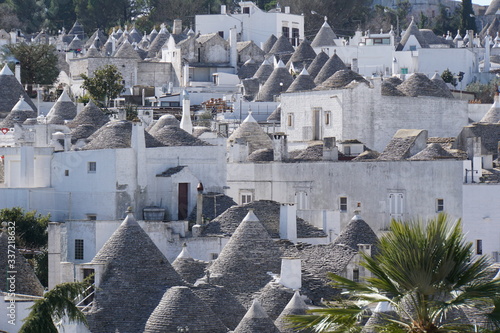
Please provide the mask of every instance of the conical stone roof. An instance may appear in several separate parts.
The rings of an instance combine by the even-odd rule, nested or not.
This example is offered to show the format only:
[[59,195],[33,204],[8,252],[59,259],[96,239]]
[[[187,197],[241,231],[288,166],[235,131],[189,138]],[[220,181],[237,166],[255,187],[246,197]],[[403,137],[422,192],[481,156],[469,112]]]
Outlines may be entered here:
[[238,72],[238,76],[240,79],[244,79],[253,77],[255,73],[256,73],[260,66],[252,59],[248,59],[239,69]]
[[441,90],[443,98],[444,97],[450,98],[454,98],[454,97],[450,90],[440,75],[436,72],[431,79],[432,82]]
[[447,98],[451,98],[448,93],[447,93],[440,88],[423,73],[413,73],[401,84],[396,88],[408,96],[414,97],[421,96],[427,96]]
[[254,101],[274,101],[275,96],[279,96],[282,93],[286,91],[293,81],[293,78],[281,60],[278,63],[278,64],[264,84],[259,91]]
[[354,81],[359,83],[363,83],[369,86],[369,82],[365,79],[359,74],[351,70],[346,69],[344,70],[340,70],[336,71],[333,75],[316,87],[315,90],[320,90],[339,89],[344,88]]
[[485,13],[485,15],[496,15],[496,14],[500,8],[500,0],[492,0]]
[[47,117],[55,116],[59,116],[66,120],[70,120],[74,119],[77,114],[77,108],[69,96],[66,90],[63,90],[63,92],[51,109],[47,115]]
[[301,70],[302,68],[306,68],[313,62],[316,57],[316,53],[311,46],[309,41],[305,38],[299,45],[294,52],[289,60],[286,65],[289,68],[292,63],[293,63],[296,70]]
[[74,119],[66,125],[70,128],[75,128],[80,125],[84,125],[87,124],[92,125],[96,127],[96,129],[100,127],[109,121],[109,117],[102,112],[101,109],[94,104],[91,100],[83,109],[80,113],[78,113]]
[[150,128],[147,128],[147,130],[150,134],[154,135],[157,131],[166,126],[171,126],[180,127],[180,121],[176,119],[175,115],[167,114],[166,115],[162,115],[156,122],[154,122]]
[[[82,148],[82,150],[112,149],[129,148],[131,147],[132,131],[132,122],[124,120],[120,121],[111,121],[104,125],[93,133],[89,138],[88,136],[89,143]],[[164,146],[148,133],[144,131],[146,148],[153,147],[159,147]]]
[[149,42],[152,43],[158,34],[158,32],[154,27],[148,36]]
[[310,76],[314,79],[318,74],[329,59],[328,55],[323,51],[319,52],[311,64],[307,67],[307,71],[308,71]]
[[290,58],[295,51],[294,47],[293,47],[288,38],[283,35],[277,39],[277,40],[269,52],[268,55],[274,55],[280,58],[283,63],[287,63]]
[[284,286],[277,282],[271,281],[258,293],[257,299],[262,306],[266,313],[273,322],[277,319],[280,314],[284,309],[293,296],[293,290]]
[[[90,48],[91,45],[95,45],[95,40],[97,39],[102,42],[106,40],[106,37],[101,29],[98,28],[86,42],[84,45],[84,46],[86,49]],[[97,44],[96,47],[98,47]]]
[[87,53],[85,55],[86,58],[98,58],[102,57],[99,51],[93,43],[88,49]]
[[281,333],[278,329],[267,315],[265,311],[257,300],[254,300],[252,305],[247,312],[240,323],[236,328],[233,333]]
[[183,279],[189,283],[194,284],[198,278],[202,278],[205,272],[206,267],[208,263],[200,260],[196,260],[192,258],[187,249],[186,243],[184,243],[183,248],[181,252],[177,257],[172,264],[172,266],[179,274]]
[[268,272],[278,273],[280,270],[281,258],[281,252],[277,244],[273,241],[264,227],[252,211],[249,211],[247,215],[238,227],[218,257],[209,268],[210,275],[210,279],[213,283],[224,286],[238,298],[243,305],[248,304],[251,298],[251,294],[262,288],[272,279]]
[[133,42],[137,43],[141,42],[142,38],[142,36],[140,32],[134,26],[130,32],[129,35],[132,40],[132,44]]
[[194,293],[188,287],[178,286],[174,286],[167,290],[158,305],[149,317],[145,328],[144,333],[169,333],[178,332],[180,327],[186,329],[186,332],[195,332],[204,333],[208,332],[219,333],[225,333],[229,330],[225,326],[208,306]]
[[246,118],[241,124],[229,137],[227,141],[229,146],[238,139],[243,139],[248,144],[249,150],[249,154],[256,150],[266,148],[272,148],[272,141],[269,137],[255,120],[250,113]]
[[312,48],[323,47],[327,47],[336,46],[334,39],[337,39],[337,37],[333,30],[327,22],[325,16],[325,20],[322,26],[316,35],[311,44]]
[[93,259],[91,264],[104,264],[99,287],[96,291],[92,308],[87,316],[90,330],[94,333],[125,332],[142,332],[148,318],[160,301],[167,288],[184,285],[184,282],[150,238],[137,222],[130,211],[127,216],[119,227],[106,242]]
[[148,58],[152,58],[156,57],[158,53],[166,42],[168,41],[170,34],[167,30],[167,29],[163,27],[158,34],[151,43],[149,48],[148,51]]
[[127,41],[129,40],[125,40],[119,48],[114,55],[114,57],[119,58],[127,58],[139,60],[142,60],[137,51],[133,49],[135,48]]
[[272,73],[273,71],[273,67],[269,61],[265,59],[253,76],[253,78],[259,79],[258,80],[260,84],[264,84]]
[[83,48],[83,44],[82,40],[78,38],[79,37],[75,35],[75,36],[71,42],[68,46],[68,50],[82,50]]
[[[22,254],[14,247],[15,264],[12,270],[9,266],[9,259],[8,255],[11,254],[8,250],[13,248],[9,246],[9,236],[7,235],[7,231],[0,231],[0,245],[3,251],[0,251],[0,268],[2,272],[2,277],[0,280],[0,291],[7,293],[13,292],[17,294],[39,296],[43,295],[44,288],[34,273],[33,269]],[[15,278],[15,291],[10,291],[10,284],[7,279],[8,275],[8,271],[16,271]]]
[[454,159],[455,157],[450,153],[445,150],[440,144],[436,143],[431,143],[425,148],[421,151],[408,159],[411,160],[415,160],[413,161],[423,160],[427,160],[450,159]]
[[209,146],[210,144],[204,141],[197,138],[185,131],[176,126],[165,126],[157,130],[152,136],[159,142],[165,146],[169,147],[170,146]]
[[299,291],[295,291],[295,292],[292,298],[288,303],[277,319],[276,318],[275,324],[279,330],[283,333],[292,333],[296,332],[291,326],[291,322],[287,320],[287,316],[294,315],[305,315],[308,308],[307,306],[300,296]]
[[271,50],[278,39],[273,33],[263,44],[262,47],[262,49],[266,55],[267,54],[270,53]]
[[399,44],[398,45],[397,49],[398,51],[403,50],[404,47],[412,35],[416,38],[422,49],[423,48],[429,48],[429,44],[420,31],[417,26],[414,19],[412,17],[412,22],[411,20],[410,24],[403,35]]
[[334,53],[324,65],[320,71],[315,78],[314,82],[318,85],[319,85],[325,81],[338,71],[341,70],[345,70],[348,68],[347,67],[337,54],[334,51]]
[[500,122],[500,104],[499,97],[500,96],[496,95],[493,104],[486,114],[485,114],[479,122],[482,123],[496,123]]
[[363,220],[361,216],[355,215],[351,220],[341,232],[338,237],[334,240],[333,244],[335,245],[342,244],[349,247],[353,250],[359,251],[358,244],[369,244],[374,245],[378,243],[378,239],[376,235],[370,226]]
[[304,68],[300,74],[299,77],[298,75],[287,90],[287,92],[290,92],[303,91],[315,89],[316,85],[314,82],[314,79],[310,76],[306,69]]
[[0,117],[6,117],[7,115],[18,102],[21,95],[27,103],[32,107],[32,110],[38,110],[34,104],[29,97],[21,84],[15,77],[8,65],[5,65],[0,72]]
[[231,330],[235,329],[245,315],[246,310],[241,303],[237,300],[235,296],[228,291],[225,287],[213,285],[208,283],[197,284],[199,285],[192,289],[195,294],[207,304],[223,323],[226,326]]
[[26,119],[31,118],[36,118],[37,114],[30,105],[26,102],[22,96],[14,106],[11,111],[1,123],[1,127],[10,128],[14,127],[14,124],[22,124]]

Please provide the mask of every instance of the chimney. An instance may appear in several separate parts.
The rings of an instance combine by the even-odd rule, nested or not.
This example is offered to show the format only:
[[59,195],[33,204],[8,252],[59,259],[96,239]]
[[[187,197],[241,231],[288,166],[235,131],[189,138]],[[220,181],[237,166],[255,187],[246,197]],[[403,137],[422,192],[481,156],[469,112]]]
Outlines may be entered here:
[[232,27],[234,28],[230,28],[229,40],[230,52],[230,66],[234,68],[235,74],[237,70],[237,36],[236,27]]
[[227,13],[226,9],[226,5],[221,5],[221,13],[222,15],[226,15]]
[[490,43],[491,37],[487,34],[484,40],[485,48],[485,55],[484,59],[483,72],[488,73],[489,73],[490,69]]
[[289,6],[285,6],[285,14],[290,14],[290,7]]
[[274,157],[274,161],[280,161],[280,162],[287,159],[288,157],[287,136],[286,134],[282,133],[277,133],[273,134],[273,143]]
[[288,239],[289,241],[296,242],[297,240],[297,236],[296,207],[295,203],[286,203],[280,205],[280,224],[279,222],[280,230],[280,239]]
[[338,161],[338,148],[336,145],[336,141],[335,137],[326,137],[322,140],[324,141],[323,150],[323,160],[328,161]]
[[190,98],[189,93],[185,90],[184,89],[182,96],[183,96],[182,105],[182,116],[180,124],[180,128],[192,135],[193,132],[193,128],[191,119],[190,104]]
[[175,19],[173,25],[172,33],[176,35],[178,35],[182,34],[182,20],[178,19]]
[[16,61],[15,66],[15,76],[19,83],[21,83],[21,69],[20,62],[18,61]]
[[296,290],[302,288],[301,279],[301,259],[297,258],[286,257],[282,258],[280,278],[279,283],[284,286]]
[[71,134],[69,133],[65,133],[64,136],[64,150],[65,152],[70,150],[71,146]]
[[358,73],[359,73],[358,63],[358,59],[357,58],[353,58],[352,61],[352,71]]
[[243,138],[238,138],[233,142],[231,142],[229,150],[229,162],[234,163],[245,162],[249,154],[249,151],[247,143]]

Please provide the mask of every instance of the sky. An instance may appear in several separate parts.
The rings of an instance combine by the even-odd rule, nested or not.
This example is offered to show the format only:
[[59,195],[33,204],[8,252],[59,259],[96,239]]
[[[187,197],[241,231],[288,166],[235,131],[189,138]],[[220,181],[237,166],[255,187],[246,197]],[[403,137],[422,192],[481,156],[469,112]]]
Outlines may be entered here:
[[489,5],[491,2],[491,0],[473,0],[472,3],[480,5]]

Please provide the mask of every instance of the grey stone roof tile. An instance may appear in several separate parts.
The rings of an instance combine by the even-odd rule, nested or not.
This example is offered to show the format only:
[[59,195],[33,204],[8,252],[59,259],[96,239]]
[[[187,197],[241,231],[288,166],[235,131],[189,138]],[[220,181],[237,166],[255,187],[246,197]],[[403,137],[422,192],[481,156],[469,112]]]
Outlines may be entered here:
[[249,309],[238,326],[236,328],[233,333],[281,333],[278,329],[267,315],[262,307],[257,300],[254,300],[251,307]]
[[262,49],[266,55],[267,54],[271,51],[271,50],[274,45],[278,39],[273,33],[263,44]]
[[19,101],[21,95],[27,103],[36,111],[37,109],[36,107],[25,91],[23,87],[20,82],[16,79],[14,75],[7,65],[5,65],[0,73],[0,117],[5,117]]
[[319,52],[311,64],[306,68],[312,78],[315,79],[318,74],[329,59],[328,55],[323,51]]
[[241,124],[229,137],[227,141],[228,147],[239,139],[244,140],[248,145],[250,154],[256,150],[261,149],[272,149],[272,141],[270,137],[265,133],[261,126],[257,123],[250,113],[245,120]]
[[337,37],[333,30],[327,22],[326,19],[325,21],[313,40],[311,44],[311,46],[315,48],[317,47],[321,47],[336,46],[334,39],[337,39]]
[[347,67],[337,54],[334,51],[334,53],[328,60],[324,65],[316,76],[314,82],[318,85],[319,85],[325,81],[338,71],[341,70],[345,70],[348,68]]
[[273,71],[262,87],[260,89],[254,101],[274,101],[274,97],[279,95],[287,90],[294,80],[292,76],[284,65],[280,60],[277,66],[273,70]]
[[137,222],[132,214],[128,212],[127,216],[119,227],[106,242],[93,259],[91,263],[104,265],[99,287],[96,291],[92,308],[87,316],[90,330],[94,333],[125,332],[142,332],[148,318],[160,301],[167,288],[184,285],[185,283],[161,252]]
[[369,82],[365,78],[359,74],[351,70],[346,69],[344,70],[340,70],[336,71],[333,75],[316,87],[315,90],[324,90],[337,89],[348,88],[353,81],[357,83],[363,83],[369,86]]
[[294,291],[292,289],[285,287],[279,283],[271,281],[260,291],[256,293],[256,297],[269,317],[273,322],[277,319],[288,303],[292,299]]
[[307,306],[301,297],[299,291],[295,291],[293,296],[284,309],[275,321],[275,324],[282,333],[293,333],[297,331],[290,327],[294,324],[287,320],[287,316],[294,315],[306,315]]

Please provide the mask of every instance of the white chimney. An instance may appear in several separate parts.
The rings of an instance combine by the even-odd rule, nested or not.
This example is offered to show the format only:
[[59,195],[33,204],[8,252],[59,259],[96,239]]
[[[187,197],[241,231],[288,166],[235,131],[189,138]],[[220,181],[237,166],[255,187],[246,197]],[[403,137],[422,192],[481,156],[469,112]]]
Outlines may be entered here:
[[338,161],[338,148],[336,145],[336,141],[335,137],[326,137],[322,140],[324,141],[323,150],[323,160],[328,161]]
[[285,203],[280,205],[280,239],[287,239],[293,242],[297,242],[297,234],[296,211],[296,207],[295,203]]
[[182,20],[178,19],[175,19],[173,25],[172,33],[176,35],[178,35],[182,34]]
[[222,15],[226,15],[227,14],[226,9],[226,5],[221,5],[221,13]]
[[249,154],[249,151],[247,143],[244,139],[240,138],[238,138],[233,142],[231,142],[229,150],[229,162],[234,163],[245,162]]
[[237,70],[237,36],[236,27],[232,27],[234,28],[230,28],[229,42],[230,50],[230,66],[234,68],[235,74]]
[[184,89],[182,96],[183,96],[182,105],[182,116],[180,126],[181,130],[182,129],[190,134],[194,133],[193,132],[193,127],[191,119],[190,104],[190,97],[187,91],[185,90]]
[[287,135],[283,133],[276,133],[274,134],[273,135],[273,141],[274,157],[274,161],[282,161],[288,159]]
[[290,14],[290,7],[289,6],[285,6],[285,14]]
[[21,82],[21,67],[19,62],[16,62],[15,65],[15,76],[17,80],[18,80],[20,84]]
[[297,258],[282,258],[280,278],[279,283],[284,286],[295,290],[302,288],[301,279],[301,259]]

